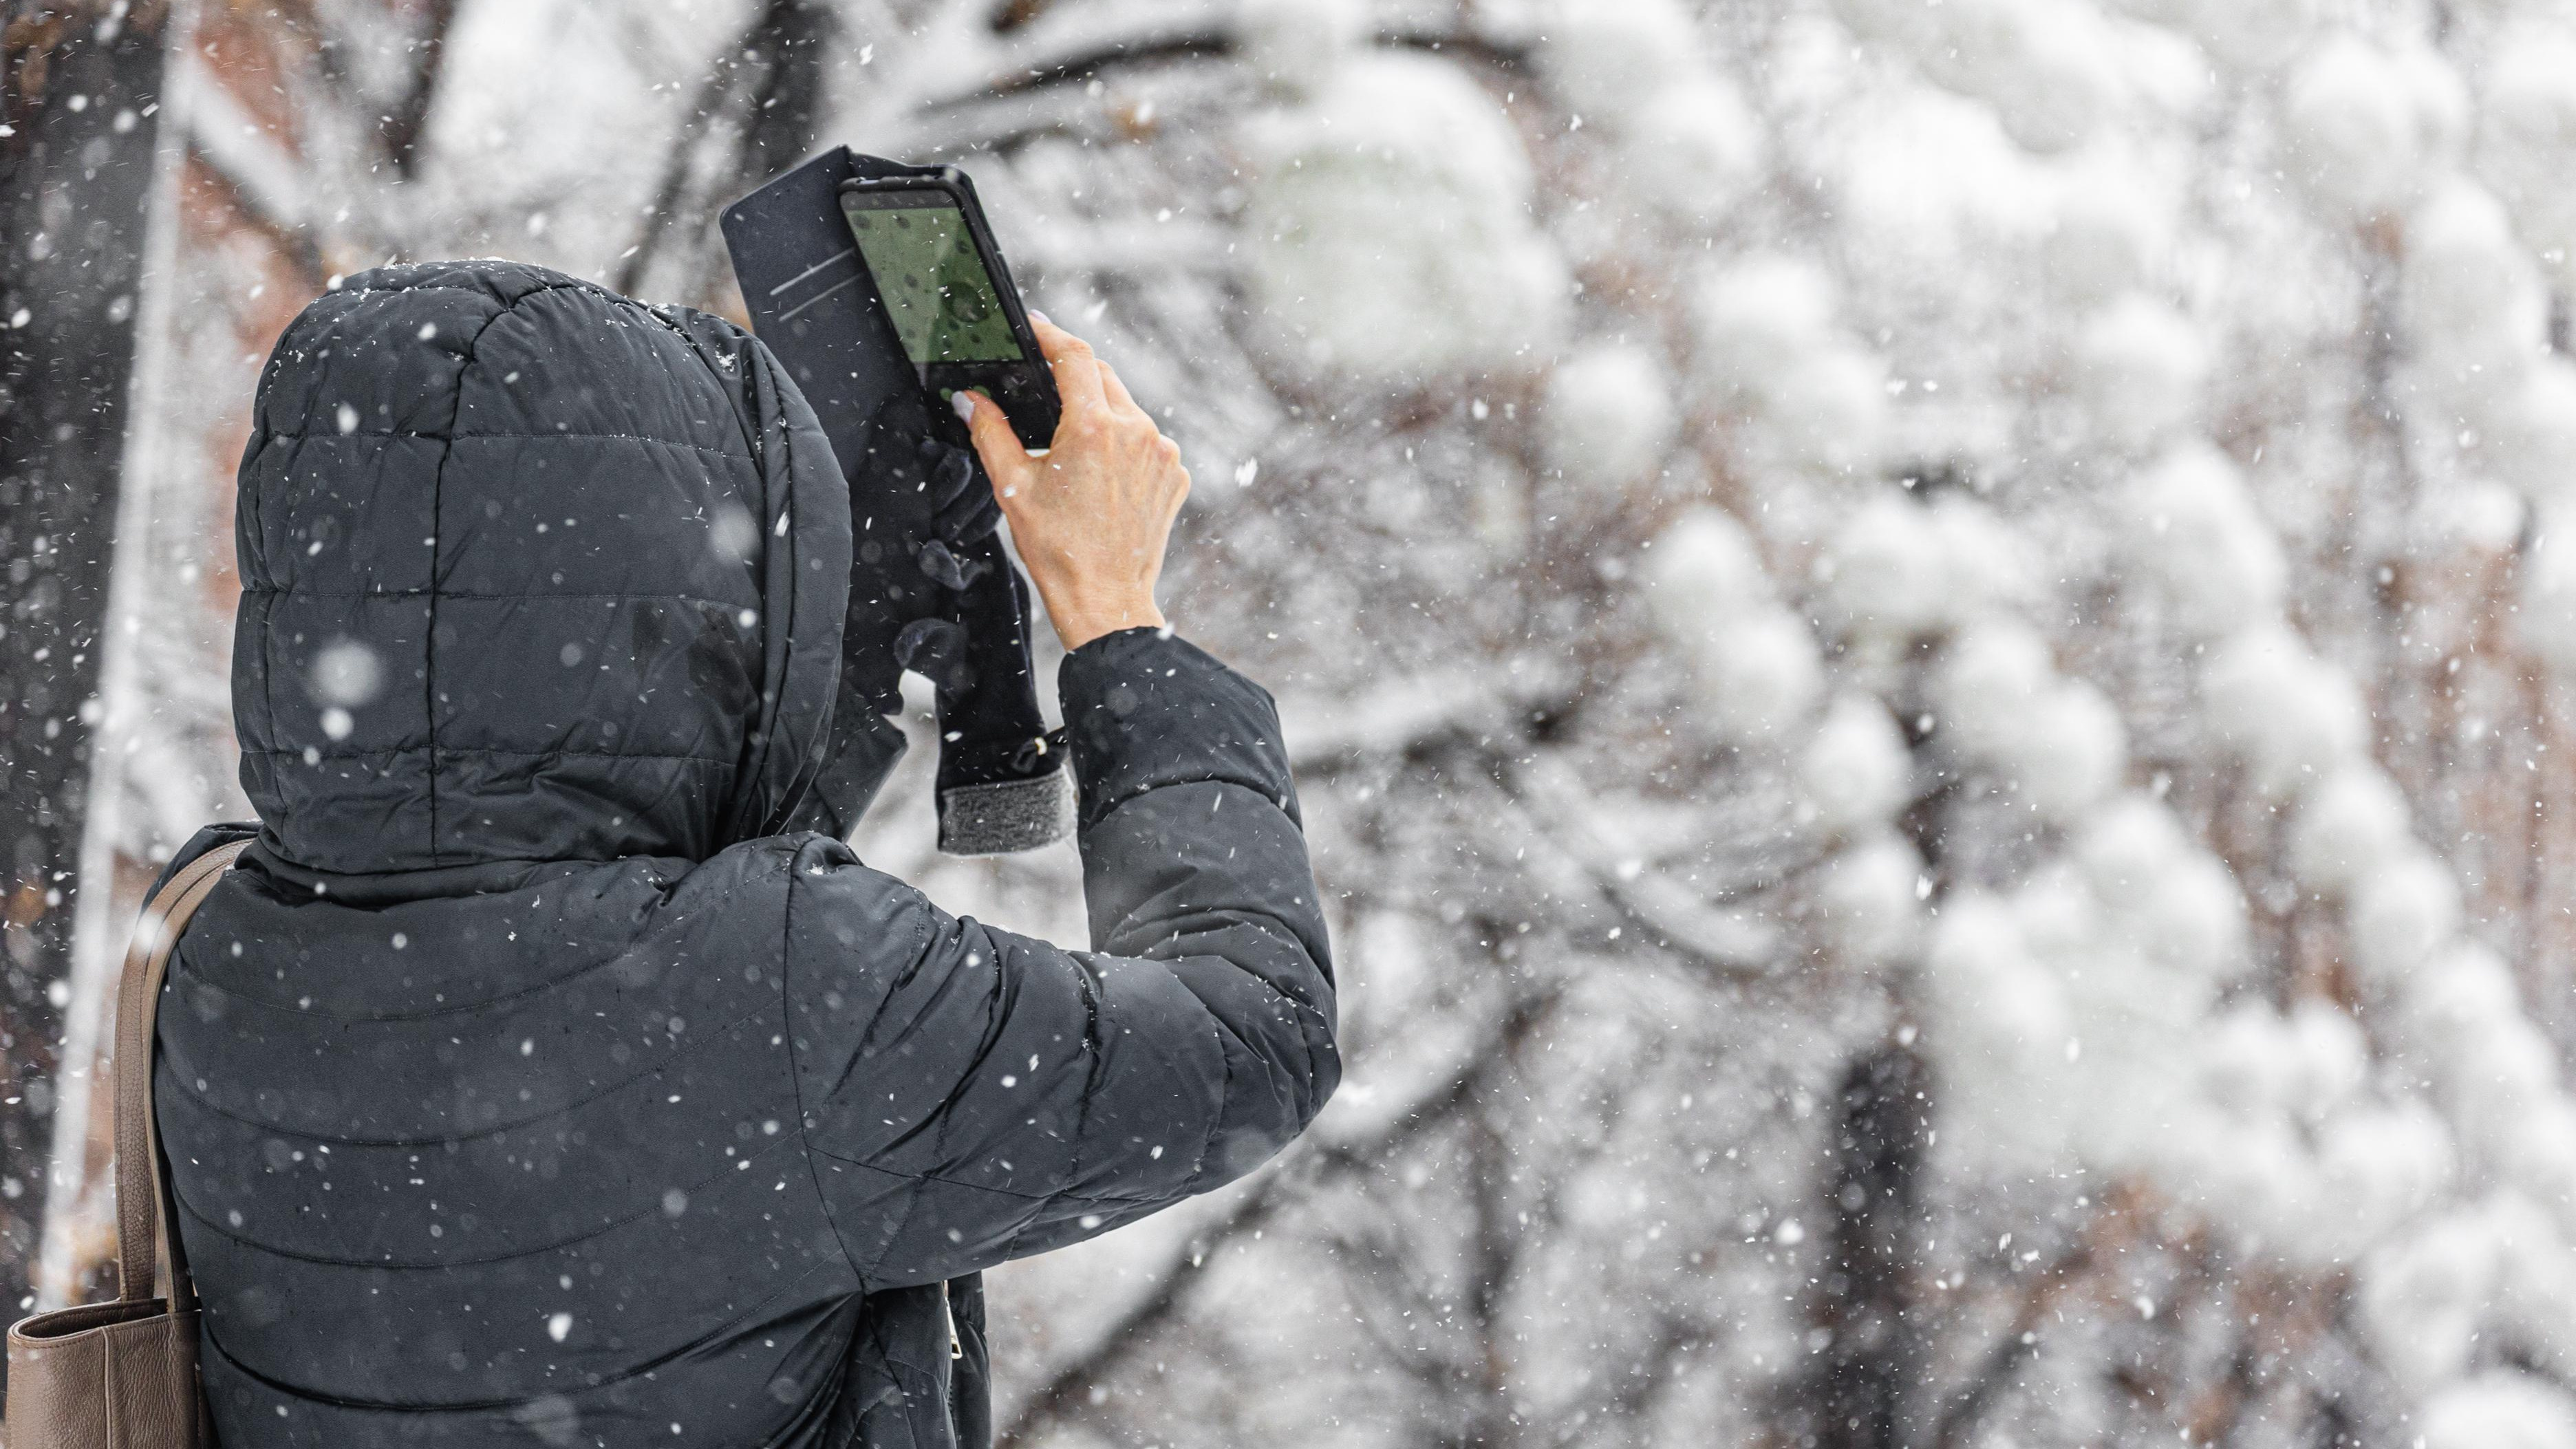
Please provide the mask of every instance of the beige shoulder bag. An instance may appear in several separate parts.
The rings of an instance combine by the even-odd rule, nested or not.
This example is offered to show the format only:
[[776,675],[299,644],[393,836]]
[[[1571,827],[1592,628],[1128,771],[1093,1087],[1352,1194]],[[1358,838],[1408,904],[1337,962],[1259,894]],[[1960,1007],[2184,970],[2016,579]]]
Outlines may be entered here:
[[[146,904],[125,960],[118,998],[112,1090],[120,1293],[115,1301],[32,1315],[8,1331],[5,1433],[11,1449],[199,1449],[208,1439],[198,1374],[198,1303],[178,1239],[173,1202],[162,1173],[151,1107],[154,1024],[167,963],[186,922],[248,842],[239,842],[208,852],[179,872]],[[160,1265],[168,1271],[168,1298],[152,1296]]]

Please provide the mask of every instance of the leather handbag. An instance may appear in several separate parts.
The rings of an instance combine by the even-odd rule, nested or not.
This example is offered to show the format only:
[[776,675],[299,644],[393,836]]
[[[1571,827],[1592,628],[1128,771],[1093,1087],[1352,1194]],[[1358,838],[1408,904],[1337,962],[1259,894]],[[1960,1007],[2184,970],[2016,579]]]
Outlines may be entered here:
[[[175,874],[146,904],[126,955],[118,997],[112,1085],[115,1191],[120,1292],[116,1300],[33,1315],[14,1324],[8,1333],[5,1432],[10,1449],[198,1449],[209,1441],[198,1370],[198,1303],[184,1259],[152,1114],[154,1027],[167,962],[188,920],[247,841],[211,850]],[[154,1296],[156,1269],[167,1272],[167,1296]]]

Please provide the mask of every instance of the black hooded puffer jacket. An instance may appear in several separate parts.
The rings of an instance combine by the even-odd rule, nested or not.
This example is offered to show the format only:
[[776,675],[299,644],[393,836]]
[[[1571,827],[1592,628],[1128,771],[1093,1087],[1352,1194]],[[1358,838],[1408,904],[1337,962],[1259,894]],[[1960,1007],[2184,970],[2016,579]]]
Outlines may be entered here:
[[952,1446],[990,1437],[978,1269],[1101,1233],[1243,1173],[1289,1141],[1338,1079],[1327,942],[1270,699],[1180,640],[1131,630],[1076,650],[1061,669],[1095,953],[1074,952],[953,917],[802,822],[853,818],[883,770],[844,768],[842,625],[852,566],[848,490],[804,403],[759,343],[717,319],[648,308],[536,267],[479,263],[382,268],[313,303],[283,337],[263,379],[238,502],[242,598],[233,688],[257,839],[181,940],[161,1014],[156,1102],[204,1306],[204,1376],[226,1446]]

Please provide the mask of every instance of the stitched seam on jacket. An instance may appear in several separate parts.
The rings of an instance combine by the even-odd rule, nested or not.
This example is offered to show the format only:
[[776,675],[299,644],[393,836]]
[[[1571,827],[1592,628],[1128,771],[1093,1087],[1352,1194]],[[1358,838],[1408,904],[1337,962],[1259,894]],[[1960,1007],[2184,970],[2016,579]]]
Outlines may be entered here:
[[840,1250],[845,1267],[864,1285],[868,1281],[857,1265],[812,1158],[817,1150],[810,1140],[811,1131],[802,1088],[802,1067],[797,1045],[792,985],[789,979],[793,960],[793,924],[798,886],[794,860],[803,854],[802,848],[790,855],[786,872],[786,887],[782,904],[779,985],[779,1006],[783,1038],[787,1048],[789,1085],[797,1116],[797,1139],[809,1179],[826,1222]]
[[329,441],[336,437],[389,438],[439,441],[445,443],[480,441],[626,441],[685,450],[753,464],[758,460],[735,451],[672,439],[617,433],[593,432],[441,432],[413,429],[360,429],[345,433],[270,432],[269,438],[295,438],[316,437]]
[[[537,1395],[488,1400],[444,1402],[432,1401],[382,1401],[355,1399],[319,1393],[269,1378],[217,1343],[216,1348],[236,1370],[274,1390],[310,1402],[363,1411],[416,1414],[426,1412],[453,1413],[485,1412],[522,1406],[566,1392],[559,1387]],[[711,1333],[628,1370],[571,1386],[584,1395],[612,1384],[653,1374],[711,1341],[723,1338],[726,1332],[747,1321],[831,1264],[824,1261],[787,1281],[760,1300],[716,1326]]]
[[[343,1016],[328,1011],[316,1012],[303,1006],[288,1007],[285,1003],[246,993],[206,980],[189,965],[185,950],[174,953],[174,961],[183,976],[196,978],[205,989],[284,1012],[289,1010],[327,1020],[383,1023],[426,1020],[480,1010],[546,992],[593,972],[614,967],[627,959],[624,953],[613,954],[502,995],[419,1011]],[[708,902],[694,908],[697,913],[714,913],[737,895],[765,879],[768,872],[745,877]]]
[[[921,1198],[921,1183],[916,1180],[876,1256],[866,1270],[859,1270],[864,1282],[882,1282],[882,1271],[885,1259],[908,1226]],[[931,947],[931,909],[926,897],[920,897],[920,910],[914,912],[918,925],[913,951],[913,965],[916,970],[925,962]],[[881,994],[876,1011],[860,1034],[859,1041],[863,1043],[872,1037],[887,1008],[887,998]],[[815,1147],[813,1151],[834,1159],[865,1167],[872,1165]],[[945,1108],[942,1104],[942,1128],[945,1124]]]
[[[734,761],[697,755],[641,751],[609,751],[556,748],[537,750],[508,750],[495,747],[406,745],[377,750],[319,752],[319,758],[361,760],[380,756],[388,758],[419,752],[422,748],[436,748],[441,754],[540,759],[562,756],[585,758],[667,760],[714,766],[730,767]],[[303,757],[303,750],[280,748],[263,748],[242,751],[249,755]]]
[[[634,1212],[558,1240],[481,1258],[463,1259],[409,1260],[390,1257],[354,1258],[301,1252],[269,1244],[213,1220],[174,1189],[173,1196],[183,1211],[214,1233],[262,1253],[291,1260],[329,1266],[359,1267],[395,1271],[420,1271],[489,1266],[547,1254],[599,1238],[622,1227],[664,1211],[659,1202],[651,1202]],[[722,1168],[687,1185],[684,1192],[726,1177],[739,1168]],[[784,1139],[742,1161],[755,1161],[787,1144]]]
[[744,607],[740,602],[682,593],[645,590],[615,591],[567,591],[523,590],[466,591],[428,588],[420,589],[375,588],[358,590],[328,590],[299,586],[262,586],[240,590],[242,594],[270,597],[391,599],[437,597],[455,600],[501,601],[506,600],[601,600],[624,601],[667,600],[732,609]]
[[659,1058],[654,1065],[589,1094],[499,1125],[461,1134],[387,1138],[337,1137],[247,1116],[224,1107],[183,1084],[180,1092],[216,1116],[268,1131],[289,1133],[343,1146],[392,1148],[448,1145],[479,1141],[522,1130],[614,1095],[663,1073],[673,1065],[759,1017],[763,1013],[756,1011]]
[[1060,1201],[1097,1206],[1128,1207],[1167,1205],[1172,1200],[1169,1194],[1156,1193],[1134,1198],[1090,1195],[1070,1192],[1032,1193],[1004,1187],[972,1182],[938,1173],[905,1171],[847,1156],[817,1145],[809,1148],[815,1154],[886,1176],[918,1184],[943,1186],[994,1194],[1032,1203]]

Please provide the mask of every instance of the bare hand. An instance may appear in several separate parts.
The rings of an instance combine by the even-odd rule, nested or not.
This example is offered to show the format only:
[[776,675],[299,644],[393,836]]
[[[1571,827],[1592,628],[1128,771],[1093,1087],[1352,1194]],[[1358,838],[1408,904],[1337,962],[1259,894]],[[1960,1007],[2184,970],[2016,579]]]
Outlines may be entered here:
[[962,392],[974,441],[1011,529],[1011,538],[1067,650],[1123,628],[1166,626],[1153,597],[1172,523],[1191,483],[1176,444],[1162,434],[1111,369],[1080,339],[1033,315],[1032,324],[1052,371],[1061,404],[1061,419],[1046,454],[1034,457],[1021,446],[1001,408],[981,394]]

